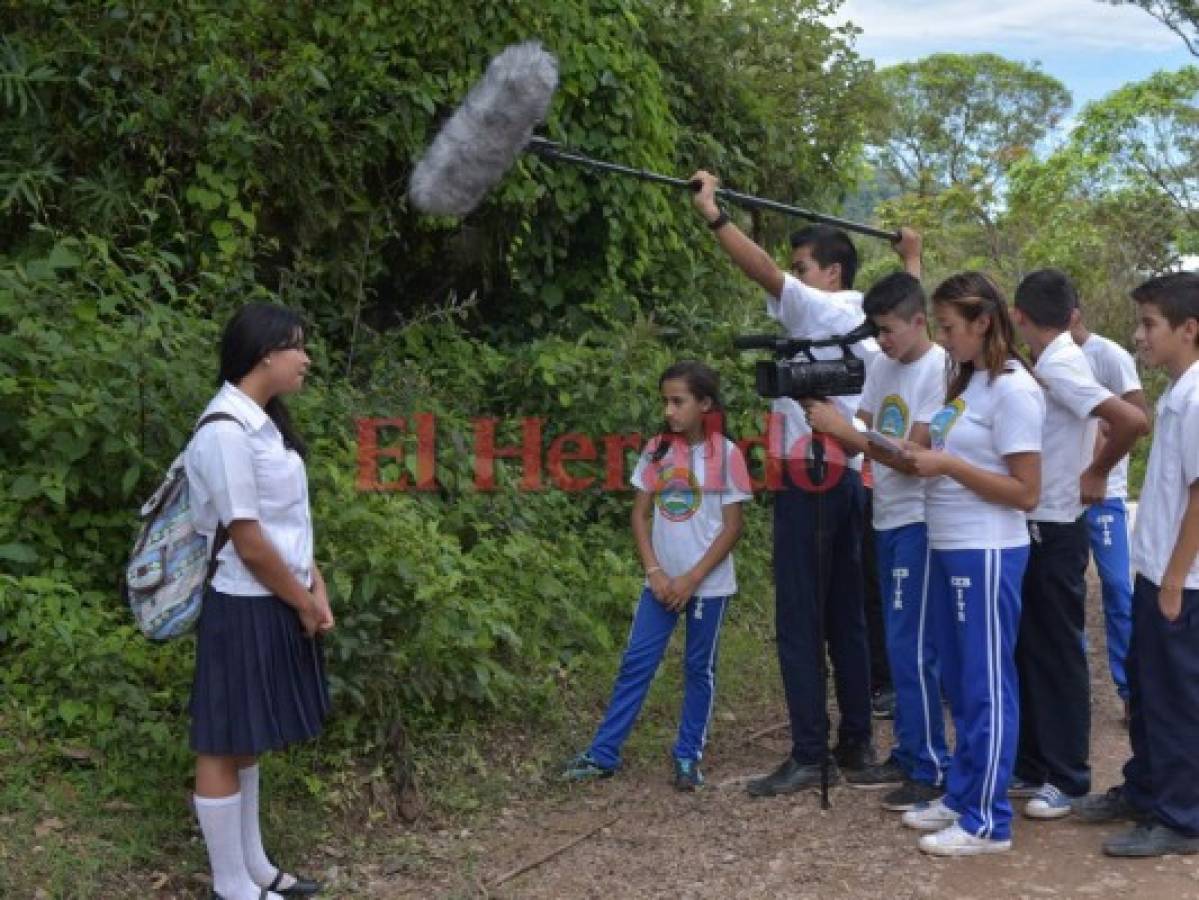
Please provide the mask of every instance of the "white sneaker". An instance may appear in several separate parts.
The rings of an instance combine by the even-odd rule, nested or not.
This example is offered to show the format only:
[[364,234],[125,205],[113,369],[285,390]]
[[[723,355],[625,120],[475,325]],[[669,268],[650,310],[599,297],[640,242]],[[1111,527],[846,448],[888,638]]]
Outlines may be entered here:
[[1008,851],[1011,847],[1011,841],[976,837],[967,832],[955,823],[939,831],[922,836],[918,842],[919,850],[932,855],[952,857],[981,855]]
[[1062,818],[1070,814],[1072,810],[1072,799],[1064,794],[1052,784],[1047,783],[1041,786],[1033,797],[1024,807],[1024,814],[1029,818],[1046,820]]
[[935,832],[957,823],[958,814],[946,806],[940,797],[934,801],[922,803],[903,813],[901,820],[903,825],[917,830]]

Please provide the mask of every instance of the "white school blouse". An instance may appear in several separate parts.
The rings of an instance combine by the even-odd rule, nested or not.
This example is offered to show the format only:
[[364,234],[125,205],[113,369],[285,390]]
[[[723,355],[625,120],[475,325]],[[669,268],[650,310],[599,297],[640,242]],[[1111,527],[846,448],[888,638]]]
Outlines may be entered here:
[[[1101,335],[1091,334],[1081,348],[1098,382],[1118,397],[1122,398],[1129,392],[1143,390],[1132,355],[1124,347]],[[1106,497],[1111,498],[1126,499],[1128,494],[1127,488],[1128,458],[1127,454],[1113,469],[1109,476]]]
[[[989,372],[975,372],[962,395],[949,402],[931,418],[930,429],[933,449],[948,452],[983,470],[999,474],[1010,474],[1004,456],[1028,452],[1041,453],[1045,403],[1042,391],[1031,375],[1017,362],[1009,361],[1005,372],[992,381]],[[926,497],[926,518],[932,550],[976,549],[1008,549],[1027,545],[1030,537],[1022,510],[990,502],[946,475],[929,479]]]
[[1027,516],[1031,522],[1072,523],[1084,512],[1080,488],[1080,477],[1092,460],[1094,448],[1094,431],[1090,417],[1096,408],[1114,395],[1097,381],[1083,352],[1075,343],[1069,332],[1063,332],[1046,346],[1036,361],[1034,373],[1046,393],[1046,410],[1043,431],[1041,493],[1039,505]]
[[[1131,546],[1132,569],[1160,586],[1178,538],[1190,488],[1199,478],[1199,362],[1192,365],[1160,398],[1157,405],[1157,417],[1148,464],[1136,517]],[[1199,557],[1192,562],[1185,579],[1185,589],[1199,589]]]
[[[219,521],[227,526],[235,520],[255,520],[300,583],[308,588],[312,582],[313,534],[305,466],[299,454],[285,447],[281,434],[263,408],[235,386],[226,382],[200,417],[217,412],[232,414],[238,422],[218,421],[206,425],[190,441],[185,456],[193,524],[197,531],[212,541]],[[211,585],[218,592],[242,596],[262,596],[272,594],[243,563],[230,539],[218,555],[219,565]]]

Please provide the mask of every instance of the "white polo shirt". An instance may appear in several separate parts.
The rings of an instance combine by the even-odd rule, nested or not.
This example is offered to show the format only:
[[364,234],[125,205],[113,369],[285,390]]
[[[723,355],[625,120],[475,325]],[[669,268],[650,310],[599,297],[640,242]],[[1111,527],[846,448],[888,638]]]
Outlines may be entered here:
[[[784,273],[784,286],[779,299],[767,294],[767,310],[770,316],[782,325],[789,338],[821,340],[849,333],[866,319],[862,309],[862,293],[854,291],[825,292],[808,286],[790,274]],[[811,434],[803,409],[793,398],[775,398],[772,404],[772,410],[783,418],[783,457],[804,457],[804,447],[796,443]],[[880,352],[876,340],[868,339],[852,345],[851,352],[866,361],[867,371]],[[860,395],[829,398],[848,421],[853,422],[860,402]],[[812,354],[816,359],[840,359],[842,354],[838,347],[813,349]],[[861,455],[851,458],[850,467],[861,469]]]
[[[1133,569],[1157,585],[1161,584],[1171,555],[1177,542],[1188,500],[1188,490],[1199,478],[1199,361],[1190,367],[1161,397],[1157,404],[1157,416],[1147,470],[1138,505],[1131,546],[1131,560]],[[1199,589],[1199,558],[1192,562],[1185,580],[1185,589]]]
[[[631,478],[632,486],[653,495],[652,543],[655,555],[668,577],[679,577],[695,566],[723,530],[723,506],[750,500],[748,472],[743,457],[734,443],[722,435],[713,435],[690,448],[678,443],[657,462],[651,458],[660,442],[651,439],[640,457]],[[706,576],[695,591],[698,597],[726,597],[737,593],[733,555],[730,551]]]
[[[285,447],[282,436],[263,408],[235,386],[226,382],[204,411],[205,416],[219,411],[234,416],[238,422],[218,421],[205,425],[190,442],[185,453],[193,526],[211,542],[219,521],[227,525],[236,520],[255,520],[300,583],[309,588],[312,579],[313,533],[305,466],[299,454]],[[219,565],[211,585],[219,592],[247,597],[272,594],[245,566],[230,539],[218,555]]]
[[[1081,346],[1083,352],[1097,381],[1116,396],[1121,398],[1130,392],[1143,389],[1132,355],[1121,345],[1101,335],[1091,334]],[[1127,455],[1111,470],[1106,494],[1108,498],[1126,499],[1128,494],[1127,487],[1128,459]]]
[[[941,346],[934,343],[925,354],[915,361],[905,364],[881,354],[871,365],[861,397],[861,411],[870,413],[873,429],[890,437],[908,439],[912,428],[916,423],[928,424],[936,412],[944,405],[946,392],[946,353]],[[925,486],[923,478],[906,475],[880,463],[873,463],[871,470],[874,480],[873,507],[873,526],[879,530],[887,530],[925,521]]]
[[[1045,404],[1042,391],[1032,376],[1017,361],[1009,360],[1005,372],[992,381],[988,372],[975,372],[964,392],[937,412],[930,423],[932,447],[960,457],[972,465],[996,474],[1011,474],[1004,457],[1015,453],[1041,452]],[[993,503],[946,475],[930,479],[926,491],[926,511],[930,548],[940,550],[969,549],[1008,549],[1029,544],[1029,535],[1024,514],[1018,509]]]
[[1046,395],[1046,410],[1043,434],[1042,471],[1040,504],[1027,516],[1032,522],[1073,523],[1083,512],[1079,480],[1083,471],[1091,462],[1094,446],[1093,433],[1090,429],[1090,417],[1096,407],[1114,395],[1096,380],[1083,352],[1073,340],[1069,332],[1063,332],[1047,345],[1035,363],[1034,372]]

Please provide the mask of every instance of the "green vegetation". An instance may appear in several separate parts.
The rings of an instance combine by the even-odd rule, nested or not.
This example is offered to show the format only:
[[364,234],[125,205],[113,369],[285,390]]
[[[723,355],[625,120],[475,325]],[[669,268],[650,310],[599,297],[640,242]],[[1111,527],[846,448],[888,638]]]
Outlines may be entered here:
[[[1089,107],[1068,139],[1050,140],[1069,97],[1049,76],[994,57],[937,57],[878,73],[854,54],[851,30],[821,23],[838,0],[560,0],[554,3],[296,2],[147,6],[116,0],[27,0],[7,5],[0,43],[0,758],[0,891],[114,896],[114,879],[200,864],[182,808],[190,761],[185,747],[191,644],[150,645],[135,632],[117,591],[139,504],[178,451],[215,385],[218,330],[236,306],[257,298],[302,308],[309,323],[315,375],[292,409],[308,441],[318,547],[339,621],[328,647],[337,713],[320,744],[270,764],[286,812],[314,799],[349,822],[380,804],[369,791],[414,767],[438,808],[466,811],[479,800],[453,778],[484,766],[491,728],[534,724],[548,739],[530,755],[543,762],[586,731],[608,685],[640,580],[628,530],[628,493],[521,489],[519,463],[500,463],[495,492],[474,489],[474,418],[500,418],[499,444],[519,444],[522,416],[544,418],[542,451],[559,435],[650,434],[658,425],[657,374],[673,359],[699,355],[721,370],[736,435],[758,434],[764,405],[752,392],[749,361],[730,352],[730,335],[764,326],[761,299],[719,257],[683,195],[525,157],[476,214],[462,222],[418,216],[403,197],[409,172],[439,124],[501,46],[536,35],[560,57],[562,80],[545,133],[592,156],[682,175],[707,166],[737,189],[924,229],[930,280],[969,264],[994,269],[1006,283],[1049,261],[1080,277],[1098,330],[1127,333],[1126,286],[1199,246],[1194,215],[1196,70],[1162,74]],[[730,702],[747,702],[771,673],[768,499],[758,500],[738,553],[742,593],[723,656]],[[411,418],[421,412],[437,416],[436,491],[359,491],[356,418]],[[740,220],[757,239],[778,248],[792,223],[759,214]],[[647,754],[674,703],[661,689],[633,755]],[[966,97],[997,127],[946,131]],[[381,481],[421,475],[413,454],[381,464]],[[865,244],[865,283],[894,264],[884,247]],[[937,149],[908,180],[902,155],[915,144]],[[382,431],[381,445],[416,449],[412,429]],[[603,476],[600,463],[574,462],[570,474]],[[37,866],[72,849],[79,865]]]

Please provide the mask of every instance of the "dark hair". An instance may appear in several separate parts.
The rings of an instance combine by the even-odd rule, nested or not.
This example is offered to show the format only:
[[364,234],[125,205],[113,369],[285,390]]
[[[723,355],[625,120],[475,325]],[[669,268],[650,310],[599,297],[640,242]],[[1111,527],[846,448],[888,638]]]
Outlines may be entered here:
[[[1004,372],[1009,360],[1015,359],[1031,374],[1031,367],[1016,349],[1015,333],[1005,300],[998,286],[985,274],[973,270],[949,276],[935,290],[931,298],[934,305],[951,305],[968,321],[973,322],[983,314],[990,315],[990,326],[984,338],[984,357],[991,382]],[[947,400],[956,399],[966,388],[974,373],[974,362],[957,363],[949,359]]]
[[[219,383],[237,384],[256,367],[262,359],[275,350],[303,348],[304,322],[295,311],[279,305],[263,303],[250,303],[238,310],[226,325],[221,339]],[[302,457],[306,455],[306,446],[292,425],[287,409],[279,397],[271,397],[264,409],[283,437],[285,445],[294,450]]]
[[864,296],[862,305],[864,313],[871,317],[893,313],[906,321],[910,321],[916,315],[926,311],[926,295],[920,280],[906,272],[896,272],[882,278],[871,287]]
[[1078,306],[1078,294],[1072,282],[1065,272],[1054,268],[1045,268],[1029,274],[1020,283],[1015,293],[1014,304],[1038,327],[1064,329],[1069,328],[1071,315]]
[[852,288],[858,265],[858,258],[855,246],[844,231],[827,225],[809,225],[797,230],[790,235],[790,243],[793,250],[806,246],[811,248],[811,255],[821,267],[827,267],[835,263],[841,264],[841,288],[847,290]]
[[1172,328],[1178,328],[1188,319],[1199,319],[1199,273],[1177,272],[1151,278],[1130,292],[1133,300],[1139,304],[1149,303],[1157,306]]
[[[682,380],[686,385],[688,391],[698,401],[711,400],[711,414],[716,414],[719,418],[719,431],[727,436],[727,431],[724,422],[724,408],[719,395],[720,382],[718,374],[710,367],[703,363],[695,360],[684,360],[675,363],[667,368],[661,375],[658,382],[659,388],[668,380]],[[654,462],[660,461],[669,450],[674,435],[665,424],[658,438],[658,443],[652,456]]]

